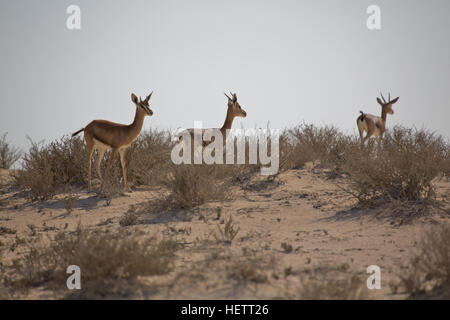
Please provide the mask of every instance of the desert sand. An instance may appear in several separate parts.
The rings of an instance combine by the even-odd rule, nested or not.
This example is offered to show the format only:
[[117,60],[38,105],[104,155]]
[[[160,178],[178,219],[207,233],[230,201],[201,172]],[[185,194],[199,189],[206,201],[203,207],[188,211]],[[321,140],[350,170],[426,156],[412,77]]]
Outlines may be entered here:
[[[449,215],[445,213],[419,217],[406,221],[374,209],[354,209],[358,201],[343,189],[347,183],[344,178],[328,179],[326,171],[309,163],[304,169],[285,171],[272,180],[258,175],[233,188],[231,200],[224,202],[211,202],[194,209],[147,214],[145,209],[156,199],[164,197],[167,191],[158,187],[138,187],[131,193],[124,193],[107,204],[106,200],[84,190],[75,190],[73,194],[78,198],[70,214],[65,208],[62,194],[49,201],[29,201],[26,193],[13,187],[9,170],[0,171],[0,226],[15,230],[15,234],[1,234],[2,264],[10,263],[27,249],[16,238],[28,241],[48,241],[48,236],[54,236],[57,232],[75,230],[78,224],[90,229],[108,229],[112,232],[122,233],[126,229],[133,229],[152,236],[174,235],[184,246],[176,251],[175,266],[171,272],[163,276],[141,277],[131,283],[118,284],[119,288],[108,298],[155,299],[299,299],[301,286],[310,280],[325,281],[357,277],[367,299],[402,299],[406,297],[401,288],[398,276],[408,265],[408,258],[415,248],[423,230],[434,224],[449,220]],[[231,244],[218,243],[214,236],[223,219],[231,215],[240,230]],[[369,276],[365,269],[370,265],[378,265],[381,269],[381,290],[368,290],[364,282]],[[18,296],[22,299],[54,299],[62,296],[40,287]],[[449,211],[450,182],[436,180],[438,197]],[[131,207],[138,212],[138,223],[123,228],[119,224],[120,219]],[[245,267],[250,269],[246,278]]]

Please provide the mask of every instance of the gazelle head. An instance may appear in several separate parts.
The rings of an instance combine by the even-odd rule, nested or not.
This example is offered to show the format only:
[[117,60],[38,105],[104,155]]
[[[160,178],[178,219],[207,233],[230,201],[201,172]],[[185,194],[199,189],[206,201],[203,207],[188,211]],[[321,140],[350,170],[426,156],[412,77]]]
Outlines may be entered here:
[[390,92],[389,94],[388,101],[385,100],[382,94],[381,95],[381,100],[378,96],[377,98],[377,102],[381,105],[382,109],[382,112],[385,114],[394,114],[394,110],[392,109],[392,105],[396,103],[399,99],[399,97],[396,98],[392,100],[390,98]]
[[242,117],[244,117],[245,118],[247,114],[246,111],[243,110],[237,100],[237,95],[230,92],[231,97],[224,93],[225,95],[228,99],[228,110],[231,111],[233,116]]
[[144,114],[149,116],[153,115],[153,111],[149,108],[149,101],[151,97],[153,92],[151,92],[143,101],[140,96],[138,101],[138,99],[137,97],[133,92],[131,95],[131,99],[135,104],[139,111],[146,113]]

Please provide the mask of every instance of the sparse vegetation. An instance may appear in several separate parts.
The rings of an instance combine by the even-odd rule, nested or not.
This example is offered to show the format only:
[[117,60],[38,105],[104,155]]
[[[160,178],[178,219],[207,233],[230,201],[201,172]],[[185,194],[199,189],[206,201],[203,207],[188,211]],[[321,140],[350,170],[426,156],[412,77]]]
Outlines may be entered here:
[[401,127],[395,127],[393,131],[386,132],[381,148],[379,150],[373,143],[360,149],[353,147],[351,153],[346,155],[342,164],[345,171],[351,179],[353,188],[357,197],[361,203],[372,205],[379,200],[385,201],[391,199],[406,201],[432,201],[435,197],[435,191],[433,185],[433,179],[444,173],[446,154],[449,148],[441,136],[437,136],[425,130],[406,129]]
[[164,184],[171,192],[171,198],[176,207],[183,208],[191,208],[209,201],[224,201],[228,195],[231,184],[231,177],[226,176],[223,171],[227,170],[226,166],[212,165],[175,165],[170,168],[167,179]]
[[[399,201],[412,207],[420,207],[420,212],[425,212],[430,204],[434,204],[435,194],[433,180],[438,177],[448,175],[450,145],[440,136],[423,129],[410,129],[398,126],[385,132],[381,147],[372,139],[362,146],[357,136],[348,136],[343,134],[336,128],[327,126],[320,128],[313,125],[304,124],[295,128],[287,130],[283,133],[280,143],[281,169],[300,168],[308,161],[312,161],[324,168],[331,170],[329,177],[343,176],[348,178],[350,182],[350,187],[347,191],[359,200],[360,205],[373,207]],[[404,212],[412,210],[399,210]]]
[[349,264],[321,264],[294,271],[290,270],[290,274],[298,276],[300,281],[299,291],[294,294],[295,298],[310,300],[354,300],[369,299],[370,297],[366,284],[366,278],[357,276],[350,268]]
[[30,236],[32,237],[36,236],[37,232],[36,227],[34,224],[28,224],[27,226],[30,231]]
[[227,266],[227,278],[238,283],[264,283],[268,282],[269,277],[268,275],[273,269],[275,265],[275,261],[272,256],[264,256],[257,254],[254,252],[249,252],[249,250],[243,250],[243,255],[239,257],[234,257],[231,264]]
[[284,253],[291,253],[293,250],[293,248],[291,244],[284,242],[282,243],[281,244],[281,248],[283,249]]
[[[305,124],[285,131],[280,142],[280,170],[300,169],[308,162],[312,162],[313,170],[306,169],[287,173],[287,178],[274,176],[258,178],[251,176],[259,171],[260,165],[173,165],[170,160],[171,143],[167,132],[151,131],[142,134],[128,150],[128,180],[132,186],[148,185],[152,187],[149,201],[138,203],[120,217],[116,215],[94,224],[97,231],[82,229],[72,232],[59,233],[53,238],[58,230],[71,230],[65,220],[58,220],[50,226],[37,227],[30,224],[24,233],[0,226],[0,235],[5,235],[4,251],[17,258],[12,265],[7,266],[0,282],[0,295],[21,293],[32,287],[39,287],[56,292],[65,286],[66,275],[64,267],[70,264],[80,265],[83,273],[83,289],[77,297],[121,297],[120,290],[112,293],[111,284],[123,284],[128,292],[140,283],[139,276],[163,275],[171,270],[173,254],[179,244],[172,240],[145,239],[138,231],[156,224],[167,224],[167,229],[158,234],[181,237],[188,247],[200,243],[189,263],[199,263],[194,277],[215,278],[212,274],[204,275],[206,268],[211,268],[237,287],[258,284],[271,285],[272,281],[284,282],[299,274],[297,267],[290,264],[275,269],[271,251],[287,260],[293,260],[296,256],[307,252],[305,265],[310,266],[317,261],[318,252],[308,252],[308,246],[303,246],[304,231],[299,231],[295,239],[289,235],[273,239],[269,231],[253,230],[246,225],[246,234],[230,247],[241,229],[227,210],[244,218],[255,218],[266,213],[264,202],[276,201],[279,205],[270,218],[279,230],[288,220],[283,214],[284,208],[306,203],[318,208],[324,200],[315,197],[313,203],[305,195],[318,193],[314,190],[291,190],[287,183],[292,175],[297,182],[307,174],[307,183],[299,186],[305,188],[321,175],[332,180],[357,199],[359,207],[379,207],[389,203],[386,212],[394,216],[419,215],[435,204],[436,192],[434,185],[436,178],[449,176],[449,144],[441,137],[427,131],[398,127],[386,132],[381,147],[372,139],[363,147],[356,136],[345,135],[334,127],[320,127]],[[86,186],[87,174],[87,156],[82,138],[63,138],[47,145],[35,142],[23,159],[23,169],[14,173],[15,183],[30,191],[34,199],[48,199],[60,193],[64,209],[69,213],[74,209],[78,198],[71,190]],[[448,250],[443,244],[449,243],[448,231],[434,231],[428,235],[417,256],[412,260],[410,273],[405,274],[402,283],[411,297],[445,297],[444,293],[448,291]],[[326,273],[306,272],[300,289],[290,287],[288,295],[304,299],[365,299],[364,282],[345,270],[335,278],[324,277]],[[122,172],[118,161],[109,169],[109,153],[102,165],[103,179],[100,184],[94,182],[94,189],[97,195],[92,203],[96,206],[101,196],[110,204],[112,199],[123,195]],[[61,209],[61,201],[38,205],[47,224],[55,210]],[[233,201],[235,192],[240,193],[238,201],[258,202],[229,209],[229,200]],[[264,253],[236,255],[236,251],[244,243],[253,246],[252,250]],[[202,235],[195,234],[212,223],[217,223],[217,227]],[[343,202],[355,205],[356,201],[345,194]],[[48,230],[53,237],[47,241],[40,241]],[[12,198],[11,208],[21,206],[17,199]],[[82,197],[80,208],[91,202]],[[58,219],[75,218],[58,214]],[[324,193],[333,192],[333,184]],[[337,199],[333,207],[342,206]],[[192,225],[202,220],[201,226]],[[281,191],[275,195],[272,191],[277,189]]]
[[135,185],[161,185],[166,177],[167,166],[170,162],[170,154],[172,145],[170,133],[166,131],[149,130],[141,133],[134,143],[127,149],[127,168],[128,181],[132,182]]
[[306,162],[319,160],[323,166],[332,164],[332,160],[338,155],[340,147],[344,140],[344,136],[336,127],[330,126],[318,127],[311,124],[302,124],[291,129],[286,129],[280,137],[280,169],[285,170],[295,168],[302,168]]
[[85,177],[87,173],[87,167],[84,143],[80,138],[71,139],[67,137],[63,137],[60,141],[55,141],[47,145],[34,142],[30,139],[31,147],[28,152],[23,158],[23,168],[15,174],[15,179],[17,184],[30,190],[33,198],[42,200],[49,199],[59,191],[68,185],[75,184],[84,185]]
[[[23,156],[23,168],[15,174],[16,184],[31,191],[32,198],[43,200],[49,199],[69,186],[86,186],[88,169],[87,153],[84,141],[81,137],[70,138],[66,136],[48,144],[41,142],[35,142],[30,139],[31,146],[28,152]],[[161,183],[164,170],[160,169],[168,164],[167,158],[171,155],[166,151],[170,149],[170,141],[168,133],[157,131],[149,131],[140,135],[135,143],[127,150],[128,174],[128,181],[135,185]],[[106,154],[106,161],[102,162],[101,169],[105,178],[120,181],[121,173],[120,164],[114,163],[112,170],[108,168],[110,155]],[[110,194],[116,193],[113,189],[121,188],[118,184],[108,180],[103,183],[100,192],[111,198]],[[94,163],[92,169],[92,176],[96,175]]]
[[137,223],[138,218],[136,214],[133,209],[130,209],[123,215],[119,221],[120,226],[124,227],[134,225]]
[[78,197],[71,192],[69,192],[63,199],[64,207],[66,210],[69,215],[73,210],[78,200]]
[[367,295],[365,293],[364,281],[357,277],[356,276],[350,277],[347,274],[344,279],[338,280],[331,279],[321,280],[311,280],[303,282],[299,295],[300,299],[311,300],[358,300],[367,299]]
[[224,226],[222,229],[218,223],[217,227],[219,232],[214,234],[216,241],[228,244],[231,244],[233,240],[236,236],[240,230],[240,226],[236,228],[236,224],[233,220],[231,214],[228,218],[224,220]]
[[0,240],[0,300],[5,300],[10,298],[10,295],[7,289],[4,285],[4,280],[5,274],[2,257],[3,253],[3,244]]
[[43,285],[55,290],[64,289],[67,277],[66,268],[70,265],[78,265],[82,271],[85,286],[90,287],[89,283],[95,283],[99,285],[104,281],[119,280],[130,280],[142,275],[158,275],[170,272],[172,255],[178,247],[178,243],[170,239],[158,241],[154,239],[139,239],[133,235],[103,233],[85,230],[80,227],[73,233],[59,233],[51,244],[30,245],[28,252],[22,258],[15,260],[12,267],[15,272],[6,282],[7,286],[24,290],[28,288]]
[[[220,201],[225,199],[228,194],[228,190],[233,182],[251,172],[255,172],[255,166],[243,165],[234,166],[210,165],[173,165],[170,160],[170,154],[172,143],[168,132],[152,130],[141,134],[127,151],[128,175],[128,181],[133,185],[161,185],[167,187],[172,193],[172,201],[175,206],[181,208],[191,208],[208,201]],[[86,186],[87,174],[87,155],[84,142],[80,137],[72,138],[64,137],[59,140],[46,145],[42,142],[38,143],[31,141],[31,147],[28,152],[23,158],[23,169],[18,171],[15,177],[16,184],[30,190],[33,199],[46,200],[63,191],[69,186]],[[106,161],[102,162],[101,169],[103,173],[103,179],[97,194],[107,199],[108,204],[116,196],[122,192],[122,188],[120,180],[122,172],[118,163],[114,163],[110,170],[109,165],[109,154],[106,154]],[[92,175],[96,175],[93,164]]]
[[7,132],[0,137],[0,168],[6,169],[10,169],[13,164],[18,160],[20,159],[21,155],[21,153],[19,149],[11,146],[10,142],[7,141]]
[[101,179],[100,185],[96,193],[98,197],[106,199],[106,205],[109,206],[114,198],[116,198],[122,194],[123,190],[122,185],[120,179],[121,177],[120,170],[117,166],[113,166],[115,167],[110,168],[108,174],[104,175],[102,181]]
[[17,231],[9,228],[8,227],[0,226],[0,235],[9,234],[16,234]]
[[409,268],[400,275],[401,280],[408,294],[413,298],[450,299],[450,224],[436,226],[427,230],[423,235],[416,252],[414,252],[409,262]]
[[220,220],[222,213],[222,209],[223,208],[220,207],[216,208],[216,211],[217,215],[215,219],[216,220]]

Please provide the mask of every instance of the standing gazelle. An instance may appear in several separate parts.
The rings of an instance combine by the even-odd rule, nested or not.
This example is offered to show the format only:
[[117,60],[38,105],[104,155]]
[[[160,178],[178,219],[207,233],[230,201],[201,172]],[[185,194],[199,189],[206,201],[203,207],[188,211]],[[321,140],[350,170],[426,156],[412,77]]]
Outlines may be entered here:
[[[363,111],[360,111],[361,115],[357,119],[357,123],[362,145],[373,135],[374,135],[379,143],[386,129],[387,114],[395,114],[391,106],[399,100],[399,96],[393,100],[390,100],[390,92],[387,103],[382,94],[381,95],[382,100],[377,96],[377,101],[382,107],[381,117],[370,114],[363,113]],[[367,133],[365,137],[362,136],[365,130]]]
[[[230,92],[231,97],[224,93],[228,100],[228,107],[226,117],[223,126],[220,128],[205,129],[201,129],[202,138],[206,130],[220,130],[222,135],[222,139],[223,145],[225,145],[227,136],[232,126],[233,121],[235,117],[241,117],[245,118],[247,114],[241,107],[237,100],[237,95]],[[190,128],[185,130],[190,136],[192,141],[194,141],[195,130],[194,128]],[[213,142],[215,140],[213,139],[210,141],[203,141],[203,147]],[[180,136],[179,139],[180,143],[182,140],[182,136]],[[191,145],[193,148],[193,143]]]
[[88,151],[88,183],[89,193],[91,190],[91,158],[96,147],[98,151],[98,156],[96,162],[96,171],[101,180],[100,164],[107,149],[112,149],[112,155],[109,167],[111,168],[116,156],[117,151],[119,151],[125,188],[129,191],[131,190],[127,183],[126,162],[126,150],[138,136],[143,126],[145,116],[150,116],[154,113],[149,107],[149,101],[153,92],[143,100],[132,93],[131,98],[132,102],[136,105],[136,111],[134,121],[129,125],[120,124],[104,120],[95,120],[89,123],[87,126],[72,134],[72,137],[83,131]]

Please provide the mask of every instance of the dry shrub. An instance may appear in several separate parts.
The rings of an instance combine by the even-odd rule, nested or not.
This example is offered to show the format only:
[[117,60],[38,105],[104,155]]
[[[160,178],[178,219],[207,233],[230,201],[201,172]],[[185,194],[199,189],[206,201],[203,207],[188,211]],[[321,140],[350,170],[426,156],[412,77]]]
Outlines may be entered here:
[[227,244],[231,244],[233,240],[236,236],[240,230],[240,226],[236,228],[236,224],[233,220],[231,214],[227,220],[226,218],[223,222],[224,224],[224,228],[221,228],[219,224],[217,225],[219,233],[215,233],[214,236],[217,242],[221,242]]
[[[150,130],[142,133],[127,151],[127,173],[129,185],[162,185],[167,187],[172,191],[174,203],[179,207],[192,207],[210,200],[222,200],[226,195],[227,187],[232,183],[238,183],[247,178],[258,169],[258,165],[185,165],[175,166],[172,162],[170,157],[173,144],[169,133],[165,131]],[[71,138],[64,137],[47,145],[31,141],[32,146],[28,152],[23,158],[23,170],[18,171],[15,177],[16,184],[31,190],[33,199],[47,200],[68,186],[86,186],[88,165],[87,160],[87,153],[84,142],[80,137]],[[109,169],[111,154],[107,153],[101,164],[101,168],[103,179],[98,193],[109,201],[123,189],[122,172],[118,158]],[[95,163],[92,164],[92,178],[96,177]],[[96,161],[95,154],[92,162]]]
[[444,162],[443,163],[443,172],[444,176],[448,179],[450,179],[450,148],[447,148],[447,149]]
[[137,223],[138,219],[138,218],[133,208],[131,208],[120,218],[119,223],[119,225],[123,227],[134,225]]
[[252,252],[245,252],[242,256],[233,258],[231,264],[226,267],[227,271],[227,278],[238,283],[264,283],[268,282],[269,278],[269,274],[274,268],[276,262],[272,256],[263,256],[259,254]]
[[300,298],[307,300],[361,300],[367,298],[364,287],[364,281],[355,276],[351,276],[340,280],[335,279],[321,280],[311,280],[303,283],[300,293]]
[[171,137],[168,131],[149,130],[140,134],[136,141],[127,150],[127,169],[128,181],[136,185],[149,185],[160,184],[163,179],[164,173],[171,162],[170,155],[172,146]]
[[312,124],[302,124],[291,129],[285,130],[280,137],[280,169],[285,170],[303,167],[306,162],[320,160],[322,166],[329,164],[332,158],[335,158],[342,143],[341,140],[345,137],[333,126],[318,127]]
[[33,199],[48,199],[55,195],[59,190],[68,185],[84,185],[87,174],[87,153],[82,139],[75,138],[64,137],[58,141],[54,141],[47,145],[43,145],[43,143],[35,143],[30,138],[31,146],[28,152],[23,158],[22,170],[17,171],[15,178],[16,183],[21,186],[30,189]]
[[441,136],[436,135],[425,130],[408,129],[396,126],[392,132],[386,132],[380,148],[372,139],[367,145],[360,147],[352,146],[347,149],[340,164],[351,180],[355,196],[359,199],[360,203],[372,206],[390,199],[413,202],[421,201],[426,202],[435,199],[435,191],[432,183],[433,179],[444,173],[446,157],[449,147]]
[[103,174],[103,178],[100,182],[100,185],[96,192],[98,197],[106,199],[106,204],[109,206],[111,203],[112,199],[116,198],[123,194],[123,182],[121,181],[122,177],[122,172],[119,166],[113,166],[109,169],[109,158],[106,162],[105,160],[103,166],[104,167]]
[[[47,144],[33,142],[30,138],[31,146],[23,158],[23,167],[15,175],[16,184],[30,190],[33,198],[44,200],[50,198],[68,186],[87,186],[87,175],[88,171],[87,152],[84,140],[80,137],[65,137]],[[164,167],[170,162],[170,139],[168,133],[161,131],[151,130],[140,135],[127,151],[128,180],[130,184],[138,185],[143,184],[150,184],[160,180],[161,173],[166,171]],[[118,156],[113,164],[113,168],[109,168],[111,154],[107,153],[101,164],[101,170],[105,179],[111,175],[114,182],[121,178],[122,172]],[[108,193],[108,187],[113,186],[113,181],[106,181],[100,193]],[[96,175],[95,168],[96,154],[94,154],[91,174],[94,179]]]
[[1,283],[0,285],[0,300],[5,300],[10,299],[10,296],[6,287],[4,287]]
[[[10,295],[8,290],[6,286],[4,284],[5,273],[4,269],[3,264],[4,263],[0,262],[0,300],[5,300],[10,299]],[[0,260],[1,260],[3,252],[2,248],[2,244],[0,241]]]
[[158,275],[165,274],[171,270],[171,261],[174,252],[178,247],[178,243],[173,240],[138,239],[134,234],[119,234],[103,233],[85,230],[79,227],[74,233],[59,233],[51,243],[46,245],[31,245],[28,252],[22,258],[15,260],[12,266],[14,273],[7,283],[12,289],[25,289],[43,285],[56,291],[61,290],[67,290],[66,285],[67,274],[65,269],[70,265],[76,265],[81,268],[82,286],[93,288],[92,283],[97,284],[114,280],[132,280],[139,276]]
[[9,142],[6,140],[7,134],[7,132],[0,137],[0,168],[7,169],[9,169],[16,161],[20,159],[21,155],[21,153],[19,149],[11,146]]
[[231,185],[233,176],[232,169],[230,166],[222,165],[183,165],[174,165],[170,167],[167,179],[164,182],[165,186],[171,191],[171,199],[176,208],[191,208],[202,204],[209,201],[222,201],[226,199],[229,193],[229,189]]
[[65,208],[67,213],[69,214],[72,212],[76,205],[78,200],[79,200],[79,197],[75,195],[72,191],[70,187],[67,187],[66,190],[66,196],[62,199],[64,207]]
[[293,252],[293,246],[289,243],[284,242],[282,243],[281,244],[281,248],[282,248],[284,253],[288,254]]
[[413,298],[431,298],[450,299],[450,224],[436,226],[425,231],[419,244],[409,263],[410,268],[399,277],[405,287],[407,293]]
[[7,227],[0,226],[0,235],[11,234],[15,234],[18,232],[15,230],[11,229]]
[[366,284],[366,279],[359,277],[354,273],[349,270],[350,266],[345,263],[343,264],[322,264],[304,269],[300,274],[300,282],[301,284],[299,290],[296,294],[300,299],[315,300],[356,300],[367,299],[369,298],[368,291]]

